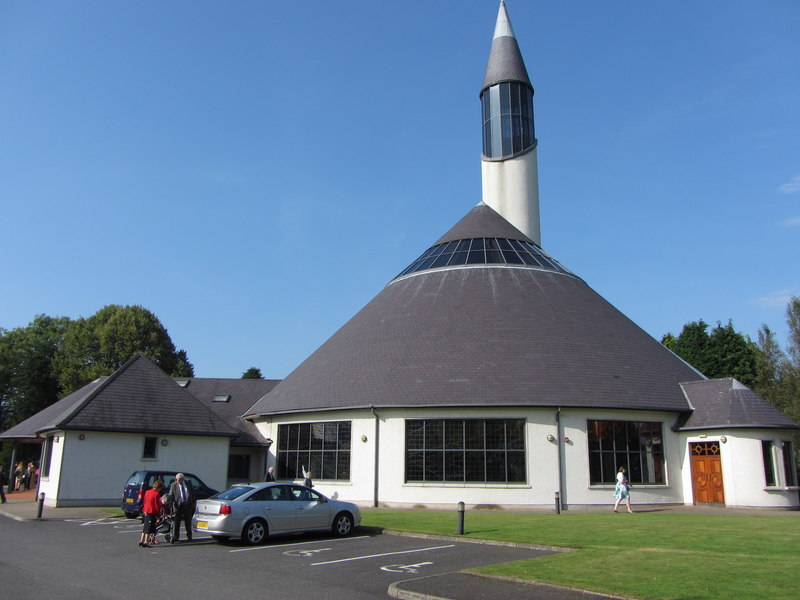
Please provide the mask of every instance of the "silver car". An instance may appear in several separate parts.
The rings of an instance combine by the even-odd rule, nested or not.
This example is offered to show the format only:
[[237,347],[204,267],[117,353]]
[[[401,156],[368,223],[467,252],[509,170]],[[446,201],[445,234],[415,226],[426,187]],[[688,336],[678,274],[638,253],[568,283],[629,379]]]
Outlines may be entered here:
[[252,545],[263,543],[269,534],[331,530],[337,536],[347,536],[360,525],[361,517],[359,509],[355,504],[333,500],[303,485],[276,483],[251,483],[236,485],[208,499],[198,501],[192,522],[193,529],[199,533],[207,533],[219,541],[225,541],[232,537],[239,537],[246,543]]

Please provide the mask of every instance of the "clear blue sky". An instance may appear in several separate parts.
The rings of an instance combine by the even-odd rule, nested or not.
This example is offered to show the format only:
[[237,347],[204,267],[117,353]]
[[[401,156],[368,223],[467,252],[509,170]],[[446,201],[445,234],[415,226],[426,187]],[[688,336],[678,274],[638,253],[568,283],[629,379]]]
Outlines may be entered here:
[[[186,349],[199,377],[237,377],[250,366],[260,367],[267,378],[283,378],[378,293],[391,279],[480,201],[480,106],[478,100],[499,0],[271,1],[0,1],[0,282],[0,328],[24,326],[38,313],[86,318],[106,304],[141,304],[161,318],[177,347]],[[785,305],[800,289],[800,7],[796,0],[636,2],[539,2],[508,0],[508,10],[534,86],[543,247],[657,339],[692,320],[724,321],[752,337],[765,322],[786,342]]]

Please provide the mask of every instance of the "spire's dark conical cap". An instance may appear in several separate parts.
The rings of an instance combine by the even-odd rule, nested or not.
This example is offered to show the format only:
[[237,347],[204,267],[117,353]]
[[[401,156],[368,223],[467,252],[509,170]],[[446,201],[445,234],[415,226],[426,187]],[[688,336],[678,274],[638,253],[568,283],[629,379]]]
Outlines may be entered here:
[[482,88],[483,91],[488,87],[502,82],[513,81],[524,83],[532,87],[525,65],[506,10],[505,3],[501,1],[493,39]]

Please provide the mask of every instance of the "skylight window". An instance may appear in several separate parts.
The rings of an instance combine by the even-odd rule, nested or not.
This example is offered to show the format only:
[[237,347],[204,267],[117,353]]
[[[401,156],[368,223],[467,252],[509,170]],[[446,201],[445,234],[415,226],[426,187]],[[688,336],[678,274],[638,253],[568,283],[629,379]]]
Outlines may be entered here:
[[213,397],[213,402],[228,402],[230,399],[230,395],[217,395]]
[[534,244],[524,241],[512,240],[500,238],[475,238],[442,243],[430,248],[400,274],[399,277],[415,272],[431,269],[452,266],[467,265],[501,264],[527,266],[569,274],[568,270]]

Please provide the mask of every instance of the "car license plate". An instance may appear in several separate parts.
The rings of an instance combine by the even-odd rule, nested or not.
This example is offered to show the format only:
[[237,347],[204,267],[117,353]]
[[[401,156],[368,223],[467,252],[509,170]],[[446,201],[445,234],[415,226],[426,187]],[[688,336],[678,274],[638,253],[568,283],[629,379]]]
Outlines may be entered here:
[[208,527],[208,523],[205,521],[197,521],[196,523],[196,527],[199,529],[207,529]]
[[126,498],[126,503],[134,503],[134,499],[132,498]]

